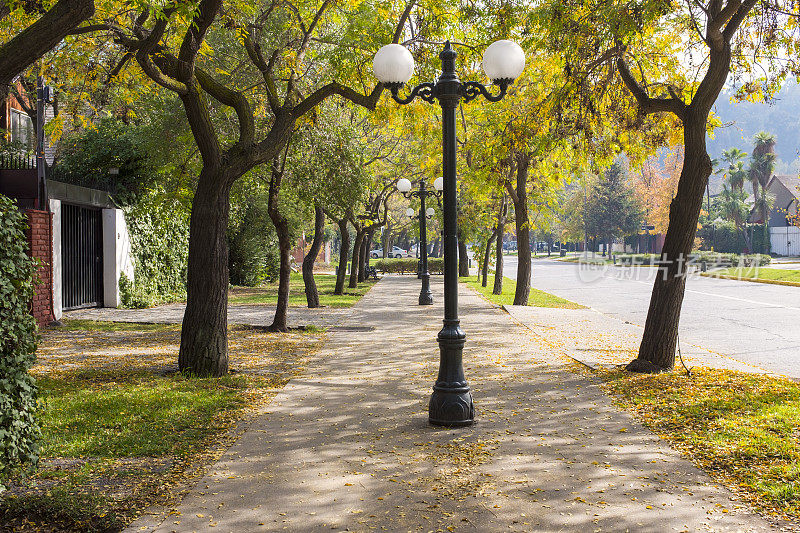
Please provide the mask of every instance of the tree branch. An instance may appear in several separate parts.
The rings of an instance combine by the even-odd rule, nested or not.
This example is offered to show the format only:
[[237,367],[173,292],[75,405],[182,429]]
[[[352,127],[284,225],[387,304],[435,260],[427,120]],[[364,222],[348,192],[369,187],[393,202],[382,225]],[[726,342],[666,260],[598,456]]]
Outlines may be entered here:
[[208,30],[216,17],[222,6],[222,0],[201,0],[195,16],[188,28],[181,45],[178,55],[178,80],[187,83],[193,75],[194,63],[198,52],[204,40]]
[[239,142],[248,145],[252,143],[255,135],[255,128],[252,110],[249,102],[245,96],[239,92],[231,89],[216,81],[211,75],[201,68],[195,66],[195,75],[202,89],[223,104],[234,109],[237,115],[239,123]]
[[272,72],[276,54],[272,56],[268,64],[264,58],[259,44],[253,41],[251,34],[247,33],[244,38],[244,46],[251,61],[260,71],[264,80],[267,90],[268,102],[272,111],[276,112],[280,105],[274,78]]
[[710,39],[712,34],[720,34],[723,27],[734,15],[742,4],[741,0],[729,0],[727,4],[723,7],[720,5],[714,10],[709,10],[709,20],[707,26],[707,34]]
[[727,25],[723,31],[723,37],[727,43],[730,43],[734,35],[746,17],[756,4],[758,0],[745,0],[734,15],[730,19]]
[[382,84],[378,83],[369,95],[362,94],[348,87],[342,85],[337,82],[331,82],[315,91],[299,103],[292,111],[292,115],[297,118],[301,117],[313,109],[328,97],[336,94],[355,104],[363,107],[371,111],[375,109],[383,88]]
[[399,20],[394,33],[392,41],[393,44],[397,44],[402,34],[403,28],[410,15],[411,11],[416,4],[416,0],[410,0],[407,4]]
[[625,61],[622,57],[617,57],[617,69],[623,82],[636,99],[640,113],[645,115],[662,112],[671,112],[681,119],[685,117],[686,106],[682,101],[673,98],[663,99],[649,97],[646,91],[635,79],[631,73]]
[[26,28],[9,41],[0,46],[0,86],[9,85],[13,78],[22,72],[47,52],[53,48],[73,29],[81,23],[93,16],[95,9],[94,0],[60,0],[35,22]]

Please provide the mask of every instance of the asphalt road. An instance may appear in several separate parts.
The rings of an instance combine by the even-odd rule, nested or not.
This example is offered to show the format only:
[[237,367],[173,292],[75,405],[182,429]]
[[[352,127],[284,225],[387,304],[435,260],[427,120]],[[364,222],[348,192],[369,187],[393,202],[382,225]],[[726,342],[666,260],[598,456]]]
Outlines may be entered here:
[[[775,373],[800,378],[800,287],[796,287],[691,276],[688,280],[681,318],[680,333],[681,339]],[[648,267],[594,267],[548,260],[533,260],[532,286],[593,308],[601,312],[638,325],[644,325],[656,269]],[[516,278],[517,257],[504,256],[506,277]]]

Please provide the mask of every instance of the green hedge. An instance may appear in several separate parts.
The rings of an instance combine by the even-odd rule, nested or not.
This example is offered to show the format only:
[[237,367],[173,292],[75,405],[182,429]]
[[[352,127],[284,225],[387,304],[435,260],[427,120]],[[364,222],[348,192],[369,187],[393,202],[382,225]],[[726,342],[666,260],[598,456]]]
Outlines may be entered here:
[[123,275],[120,280],[120,290],[121,300],[123,307],[141,308],[184,299],[186,292],[186,277],[188,257],[189,215],[179,202],[150,196],[125,209],[125,218],[131,240],[131,249],[134,261],[134,281],[129,280]]
[[35,464],[38,459],[38,442],[40,431],[35,415],[37,391],[35,381],[27,372],[34,363],[38,339],[36,322],[29,310],[34,291],[35,262],[26,254],[27,242],[25,235],[27,224],[25,217],[10,199],[0,195],[0,487],[12,469],[23,464]]
[[[725,221],[714,225],[708,223],[698,230],[697,235],[701,242],[701,250],[713,250],[717,252],[739,254],[744,252],[745,248],[744,240],[741,235],[736,229],[734,223]],[[752,252],[761,253],[769,253],[770,249],[769,237],[764,230],[764,226],[760,224],[748,226],[747,232],[752,236]]]
[[[698,265],[704,262],[710,265],[729,266],[737,266],[741,264],[744,266],[764,266],[770,264],[771,258],[769,255],[763,254],[741,255],[733,253],[722,253],[706,251],[697,251],[690,254],[690,261]],[[615,262],[626,265],[651,265],[661,257],[655,254],[618,254],[614,256]]]
[[[394,273],[405,274],[407,273],[416,274],[419,259],[415,258],[401,258],[397,259],[380,259],[371,264],[379,271],[386,273]],[[430,274],[443,274],[443,258],[428,258],[428,270]]]

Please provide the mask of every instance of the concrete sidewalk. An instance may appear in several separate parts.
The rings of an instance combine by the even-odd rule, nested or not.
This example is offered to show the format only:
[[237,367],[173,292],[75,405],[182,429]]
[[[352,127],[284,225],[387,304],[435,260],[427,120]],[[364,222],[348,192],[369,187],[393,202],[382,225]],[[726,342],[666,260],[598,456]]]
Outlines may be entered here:
[[557,354],[528,330],[463,286],[461,298],[462,325],[468,336],[463,360],[475,399],[477,424],[453,431],[427,425],[427,403],[438,365],[436,334],[441,324],[441,279],[432,279],[436,306],[417,307],[418,282],[414,277],[384,277],[355,307],[345,325],[376,327],[370,334],[345,328],[331,332],[328,345],[302,376],[292,380],[170,515],[154,512],[131,524],[130,531],[481,531],[768,531],[776,528],[751,512],[657,437],[613,406],[594,381],[567,358]]
[[[64,319],[81,319],[102,321],[171,324],[178,324],[182,322],[185,310],[185,303],[172,303],[144,309],[92,308],[79,309],[65,312]],[[288,307],[287,312],[287,323],[289,327],[313,325],[320,327],[335,327],[340,324],[350,315],[350,309],[325,307],[314,309],[303,307]],[[228,323],[258,326],[268,326],[272,323],[275,312],[275,305],[228,305]]]

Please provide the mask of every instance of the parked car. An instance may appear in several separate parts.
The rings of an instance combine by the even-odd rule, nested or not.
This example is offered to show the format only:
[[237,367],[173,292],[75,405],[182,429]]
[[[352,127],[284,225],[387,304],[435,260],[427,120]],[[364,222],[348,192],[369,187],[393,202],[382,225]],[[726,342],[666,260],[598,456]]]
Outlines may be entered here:
[[[410,254],[405,250],[397,246],[393,246],[392,250],[388,255],[389,258],[405,258],[410,257]],[[375,259],[383,257],[383,248],[378,248],[370,251],[370,257]]]
[[390,257],[399,258],[405,258],[410,257],[410,255],[407,250],[403,250],[403,249],[397,246],[394,246],[391,253],[389,255]]

